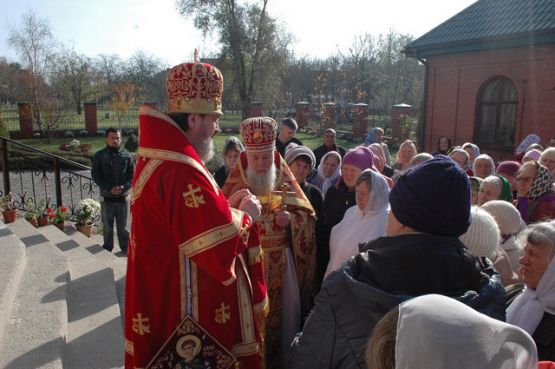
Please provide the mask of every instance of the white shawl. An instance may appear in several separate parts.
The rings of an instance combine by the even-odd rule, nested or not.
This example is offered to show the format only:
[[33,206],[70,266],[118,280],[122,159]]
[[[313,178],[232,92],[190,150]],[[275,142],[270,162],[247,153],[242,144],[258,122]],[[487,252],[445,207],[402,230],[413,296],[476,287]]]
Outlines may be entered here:
[[342,263],[359,252],[359,244],[366,241],[370,241],[385,235],[387,227],[387,221],[389,205],[389,187],[387,182],[383,176],[375,171],[371,171],[372,175],[370,193],[370,198],[368,202],[367,208],[363,211],[356,205],[348,209],[345,214],[342,221],[332,228],[330,239],[330,260],[324,278],[332,272],[341,266]]
[[519,326],[530,334],[533,334],[542,319],[545,311],[555,315],[555,256],[551,261],[547,269],[538,284],[536,290],[526,287],[523,291],[511,304],[507,310],[507,322]]

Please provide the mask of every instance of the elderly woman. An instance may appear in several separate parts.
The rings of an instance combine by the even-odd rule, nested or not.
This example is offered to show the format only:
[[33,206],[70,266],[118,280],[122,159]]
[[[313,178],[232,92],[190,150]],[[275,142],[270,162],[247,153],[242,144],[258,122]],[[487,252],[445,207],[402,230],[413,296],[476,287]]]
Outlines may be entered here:
[[484,180],[478,177],[472,176],[469,179],[471,190],[471,205],[478,205],[479,190]]
[[396,160],[392,167],[395,173],[394,178],[396,179],[407,171],[410,167],[410,163],[413,157],[417,154],[417,150],[416,146],[412,140],[406,140],[401,144],[397,153]]
[[375,165],[380,173],[389,178],[391,178],[394,174],[393,168],[386,163],[388,162],[386,158],[384,150],[381,144],[373,143],[367,147],[373,152],[375,161]]
[[448,155],[449,151],[449,150],[452,146],[452,143],[450,138],[446,136],[440,136],[438,140],[438,142],[437,151],[432,154],[433,156],[442,155]]
[[548,218],[551,219],[555,218],[555,194],[553,191],[553,181],[549,170],[544,166],[534,161],[523,163],[518,173],[516,180],[518,196],[517,203],[517,207],[524,222],[528,224],[540,221]]
[[468,142],[467,142],[462,145],[462,149],[466,151],[469,154],[470,158],[470,162],[473,163],[476,158],[480,155],[480,150],[478,146],[472,143]]
[[496,172],[498,175],[502,176],[508,180],[510,184],[513,191],[513,199],[517,199],[516,184],[516,176],[521,166],[520,162],[512,161],[504,161],[499,163],[497,167]]
[[389,203],[388,199],[389,195],[389,187],[382,175],[372,170],[368,169],[361,173],[357,181],[356,192],[356,201],[357,205],[352,207],[347,210],[342,221],[332,228],[330,239],[330,260],[324,278],[339,267],[350,257],[359,253],[359,244],[384,236],[386,231]]
[[548,168],[554,180],[555,178],[555,147],[551,147],[546,149],[541,153],[540,162],[540,163]]
[[223,148],[223,152],[224,164],[214,173],[214,177],[218,186],[223,187],[224,184],[230,172],[234,167],[239,157],[240,153],[244,151],[244,148],[240,140],[232,135],[225,140]]
[[312,177],[309,181],[321,190],[324,196],[328,190],[330,188],[334,186],[341,175],[341,167],[342,161],[341,157],[339,153],[335,151],[330,151],[323,156],[317,169],[317,174]]
[[425,152],[423,152],[416,155],[411,159],[410,166],[412,167],[417,165],[425,161],[433,158],[433,155],[430,154]]
[[523,163],[530,161],[540,161],[542,151],[538,149],[530,149],[532,150],[528,150],[524,155],[521,161]]
[[513,198],[512,194],[512,190],[510,185],[507,179],[501,176],[497,175],[493,175],[485,178],[482,183],[479,190],[478,199],[478,205],[482,205],[489,201],[496,200],[503,200],[512,203]]
[[487,369],[536,369],[538,358],[534,342],[530,336],[520,328],[489,317],[480,313],[452,298],[435,294],[430,294],[408,300],[391,310],[375,327],[368,343],[365,355],[368,369],[456,369],[460,368]]
[[555,264],[554,260],[555,250],[555,223],[553,221],[530,225],[521,238],[524,245],[524,254],[519,261],[521,265],[519,273],[525,286],[523,291],[510,305],[507,310],[507,322],[518,326],[531,334],[537,346],[539,359],[554,361],[555,357]]
[[456,147],[450,152],[449,157],[456,162],[459,166],[461,168],[467,173],[467,175],[471,176],[473,175],[469,173],[468,167],[470,162],[470,155],[466,151],[459,147]]
[[388,145],[383,142],[384,130],[380,127],[373,127],[368,134],[364,144],[368,146],[374,143],[377,143],[381,145],[384,151],[385,157],[385,164],[389,166],[391,159]]
[[472,170],[475,176],[485,179],[487,176],[495,175],[496,171],[495,164],[493,160],[488,154],[482,154],[474,159],[473,164]]

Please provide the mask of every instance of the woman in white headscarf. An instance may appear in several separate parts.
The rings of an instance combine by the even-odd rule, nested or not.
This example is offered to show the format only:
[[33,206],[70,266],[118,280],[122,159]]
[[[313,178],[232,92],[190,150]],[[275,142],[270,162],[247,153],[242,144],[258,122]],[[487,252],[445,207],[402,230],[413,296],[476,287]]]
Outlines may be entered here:
[[336,184],[338,179],[341,175],[341,167],[342,161],[341,157],[339,153],[335,151],[330,151],[323,156],[317,169],[317,173],[308,181],[319,188],[324,196],[328,189]]
[[389,186],[385,178],[377,172],[368,168],[361,173],[356,183],[356,205],[348,209],[345,214],[343,220],[332,228],[330,239],[330,260],[324,278],[339,267],[350,257],[359,252],[359,244],[368,241],[384,236],[387,228],[387,221],[389,205]]
[[537,223],[528,227],[523,233],[521,240],[525,242],[523,254],[519,261],[520,265],[519,273],[525,286],[523,291],[509,306],[507,310],[507,322],[518,326],[531,334],[535,341],[538,349],[539,360],[546,360],[555,361],[555,238],[555,222],[550,222]]
[[374,328],[366,350],[366,360],[368,368],[377,369],[454,369],[462,368],[485,369],[536,369],[538,360],[534,341],[525,331],[515,326],[489,317],[454,299],[442,295],[430,294],[408,300],[389,312]]

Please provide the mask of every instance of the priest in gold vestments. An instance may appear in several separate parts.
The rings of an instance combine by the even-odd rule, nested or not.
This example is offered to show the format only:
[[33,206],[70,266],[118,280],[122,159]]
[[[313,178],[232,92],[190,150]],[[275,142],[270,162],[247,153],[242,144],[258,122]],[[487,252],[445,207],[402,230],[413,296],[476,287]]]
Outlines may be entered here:
[[277,124],[272,118],[264,117],[248,118],[240,124],[240,129],[246,152],[242,152],[235,169],[229,175],[222,190],[228,198],[238,190],[248,188],[259,200],[262,206],[262,214],[258,221],[263,252],[265,273],[270,309],[265,326],[265,349],[266,369],[280,368],[287,358],[291,341],[301,328],[301,319],[312,307],[314,295],[314,280],[316,264],[315,212],[283,158],[275,149],[275,139]]

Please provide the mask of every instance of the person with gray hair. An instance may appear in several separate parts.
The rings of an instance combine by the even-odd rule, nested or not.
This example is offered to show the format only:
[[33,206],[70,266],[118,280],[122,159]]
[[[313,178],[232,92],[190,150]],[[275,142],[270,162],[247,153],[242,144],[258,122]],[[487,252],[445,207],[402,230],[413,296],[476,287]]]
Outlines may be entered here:
[[525,286],[521,294],[517,296],[507,309],[507,322],[518,326],[530,334],[536,343],[538,350],[538,356],[540,360],[555,361],[555,264],[554,260],[555,250],[555,221],[532,224],[522,233],[520,240],[524,244],[523,256],[519,259],[520,266],[519,273]]
[[286,148],[290,143],[294,143],[298,145],[303,145],[302,141],[294,137],[295,134],[298,129],[297,122],[292,118],[286,118],[281,121],[275,143],[276,150],[280,153],[282,157],[285,157]]
[[433,158],[433,154],[432,156],[431,154],[424,152],[416,154],[411,160],[410,163],[410,167],[416,166],[417,165],[425,161]]

